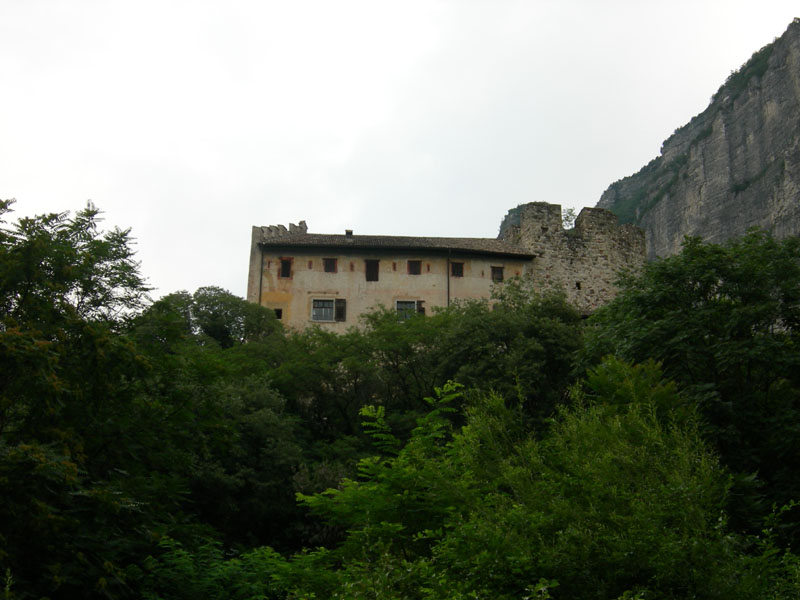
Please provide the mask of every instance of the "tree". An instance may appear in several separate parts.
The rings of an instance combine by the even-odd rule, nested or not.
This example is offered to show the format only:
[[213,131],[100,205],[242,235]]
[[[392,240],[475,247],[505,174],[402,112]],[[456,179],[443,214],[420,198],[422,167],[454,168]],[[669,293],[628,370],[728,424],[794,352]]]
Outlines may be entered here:
[[[609,352],[639,363],[651,358],[662,363],[665,373],[682,387],[687,402],[698,406],[706,422],[704,433],[720,453],[724,463],[742,476],[732,494],[734,518],[738,524],[759,532],[759,519],[768,513],[773,502],[782,505],[800,496],[800,428],[800,337],[800,238],[777,240],[758,230],[724,245],[709,244],[688,237],[679,255],[647,264],[639,275],[623,278],[619,297],[592,317],[587,335],[586,358],[590,364]],[[752,489],[753,475],[762,486],[761,491]],[[800,517],[794,516],[794,531],[800,531]]]
[[359,462],[359,478],[345,480],[338,488],[300,498],[312,511],[348,532],[340,545],[301,556],[287,567],[299,574],[312,556],[316,561],[316,576],[304,581],[296,576],[286,590],[295,594],[337,598],[372,597],[423,598],[520,598],[556,585],[555,596],[574,598],[658,597],[663,598],[715,598],[790,597],[797,592],[795,559],[789,556],[786,565],[772,550],[753,560],[740,550],[745,545],[727,529],[723,508],[728,487],[726,474],[702,438],[690,414],[673,421],[660,412],[677,403],[677,386],[665,380],[655,363],[635,366],[611,359],[592,372],[585,392],[574,391],[574,406],[561,409],[550,430],[539,436],[526,427],[519,405],[509,405],[497,394],[470,395],[465,428],[455,429],[449,415],[460,391],[449,384],[429,401],[431,408],[404,445],[392,437],[380,406],[363,411],[376,446],[376,454]]
[[[101,234],[98,230],[99,210],[88,207],[71,218],[68,213],[57,213],[22,219],[12,228],[4,228],[0,236],[0,306],[7,322],[38,328],[47,336],[50,327],[59,327],[66,319],[77,318],[91,319],[112,325],[122,322],[125,316],[145,306],[148,289],[139,273],[131,245],[130,231],[117,229]],[[13,201],[0,201],[0,217],[10,211]]]
[[565,398],[567,389],[575,380],[575,356],[581,344],[582,320],[578,311],[567,303],[563,295],[555,293],[542,294],[534,291],[533,281],[513,278],[495,292],[496,303],[471,302],[455,305],[440,316],[445,322],[439,329],[434,364],[439,373],[439,385],[451,378],[471,389],[487,391],[493,390],[507,398],[514,398],[524,406],[527,417],[540,424],[550,417]]
[[[181,485],[168,475],[147,478],[159,462],[171,459],[151,436],[149,425],[163,421],[162,408],[139,396],[137,382],[147,370],[147,363],[124,333],[133,313],[145,305],[147,290],[134,259],[129,232],[118,230],[99,232],[97,211],[90,207],[71,216],[65,212],[21,219],[15,226],[0,228],[0,363],[0,543],[0,570],[12,575],[20,595],[59,597],[90,594],[115,597],[127,591],[126,565],[150,545],[158,525],[176,514],[176,502],[181,494]],[[3,202],[0,211],[7,214],[12,203]]]
[[208,286],[199,288],[192,297],[191,312],[193,323],[202,333],[226,348],[249,341],[261,341],[281,330],[280,322],[275,318],[274,311],[242,299],[219,287]]

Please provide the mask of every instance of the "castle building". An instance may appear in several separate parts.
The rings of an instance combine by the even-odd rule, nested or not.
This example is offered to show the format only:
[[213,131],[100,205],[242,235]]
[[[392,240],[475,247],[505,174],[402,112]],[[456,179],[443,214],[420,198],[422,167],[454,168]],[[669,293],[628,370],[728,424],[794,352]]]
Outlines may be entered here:
[[563,229],[560,205],[530,203],[511,210],[503,221],[498,239],[355,235],[350,229],[343,234],[309,234],[305,223],[252,228],[247,299],[273,309],[285,326],[301,329],[316,324],[339,333],[359,324],[359,316],[379,305],[396,310],[400,317],[431,310],[461,299],[489,299],[492,288],[514,277],[530,277],[544,289],[564,289],[569,300],[586,314],[612,297],[616,290],[613,283],[620,268],[636,268],[645,261],[644,235],[637,227],[617,225],[616,217],[607,210],[584,208],[571,230]]

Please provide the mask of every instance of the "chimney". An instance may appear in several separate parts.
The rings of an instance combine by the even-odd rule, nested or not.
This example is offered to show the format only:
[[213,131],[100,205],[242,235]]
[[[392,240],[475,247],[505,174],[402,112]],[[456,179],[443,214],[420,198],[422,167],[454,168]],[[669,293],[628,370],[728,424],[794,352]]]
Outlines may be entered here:
[[345,232],[346,237],[348,240],[352,240],[353,236],[353,230],[350,229],[346,229]]

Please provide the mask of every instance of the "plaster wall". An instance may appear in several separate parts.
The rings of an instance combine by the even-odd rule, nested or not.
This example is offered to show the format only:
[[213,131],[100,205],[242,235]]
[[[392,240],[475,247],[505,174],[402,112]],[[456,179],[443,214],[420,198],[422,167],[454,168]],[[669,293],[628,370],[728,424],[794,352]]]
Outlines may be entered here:
[[[354,253],[350,254],[301,250],[293,251],[284,250],[279,254],[261,249],[262,254],[254,264],[261,265],[260,274],[252,272],[247,298],[267,307],[281,311],[281,319],[285,326],[300,329],[317,324],[330,331],[344,332],[347,328],[360,325],[358,316],[380,305],[395,309],[397,301],[421,301],[428,315],[433,308],[448,306],[448,279],[450,301],[461,299],[485,299],[490,297],[492,285],[492,267],[503,267],[504,279],[527,274],[531,265],[530,260],[505,257],[477,257],[453,253],[450,257],[410,253]],[[313,299],[346,299],[346,320],[341,322],[312,320]],[[378,281],[366,281],[366,259],[379,260]],[[463,263],[463,277],[448,276],[450,263]],[[292,261],[290,278],[280,277],[281,259]],[[336,259],[336,272],[325,272],[323,259]],[[420,274],[409,274],[408,261],[420,261]]]

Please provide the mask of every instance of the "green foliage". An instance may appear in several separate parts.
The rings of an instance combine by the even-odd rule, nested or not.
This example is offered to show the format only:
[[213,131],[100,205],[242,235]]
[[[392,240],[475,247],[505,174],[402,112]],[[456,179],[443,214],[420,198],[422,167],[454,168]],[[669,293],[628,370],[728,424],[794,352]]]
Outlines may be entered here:
[[[673,190],[680,178],[685,173],[685,169],[689,156],[685,151],[668,162],[661,156],[654,159],[638,172],[636,176],[640,181],[636,186],[635,192],[630,194],[617,196],[611,209],[619,218],[620,223],[638,223],[647,212]],[[615,182],[610,189],[620,190],[622,182]]]
[[[330,489],[320,494],[310,496],[301,494],[297,497],[316,514],[324,514],[328,523],[348,530],[348,538],[340,550],[343,555],[359,557],[366,546],[406,548],[410,551],[425,544],[419,535],[440,525],[442,516],[451,510],[450,488],[453,484],[431,459],[437,456],[452,436],[452,424],[445,416],[453,410],[449,405],[460,397],[459,386],[449,383],[436,391],[436,397],[428,399],[433,410],[420,419],[402,453],[398,455],[372,456],[359,460],[358,473],[362,481],[345,479],[338,489]],[[373,436],[379,448],[386,448],[386,435],[381,426],[372,426]]]
[[795,476],[800,463],[797,426],[800,406],[800,356],[797,335],[800,318],[800,241],[792,238],[778,242],[762,232],[753,232],[740,240],[719,246],[688,238],[680,255],[648,264],[640,276],[627,278],[617,299],[594,316],[587,337],[587,352],[593,361],[611,351],[631,361],[660,360],[667,375],[683,388],[687,400],[698,406],[706,422],[703,432],[721,454],[724,463],[738,473],[757,473],[767,502],[761,502],[757,489],[735,489],[733,510],[736,522],[758,532],[758,514],[765,515],[772,503],[784,504],[800,495],[800,482]]
[[516,399],[525,406],[528,417],[540,421],[550,416],[574,378],[574,352],[580,347],[582,321],[579,313],[560,296],[533,293],[530,282],[509,280],[493,303],[481,302],[457,303],[430,316],[416,316],[401,322],[394,311],[382,309],[366,315],[364,332],[353,330],[342,336],[315,329],[289,335],[276,366],[270,371],[273,385],[303,417],[315,439],[330,440],[337,437],[360,434],[359,410],[366,405],[382,405],[386,410],[386,419],[393,432],[401,438],[407,437],[416,419],[428,410],[422,399],[450,379],[476,390],[493,390]]
[[580,314],[559,294],[540,294],[532,291],[532,282],[524,280],[510,280],[497,293],[497,303],[491,306],[485,303],[466,303],[453,307],[442,316],[450,322],[439,337],[440,350],[436,362],[441,365],[442,377],[456,380],[469,388],[486,391],[493,390],[508,398],[516,398],[524,407],[528,417],[539,423],[551,416],[556,406],[562,401],[569,386],[574,380],[575,353],[581,344],[582,324]]
[[192,297],[191,313],[194,324],[205,335],[219,343],[221,347],[226,348],[249,341],[262,341],[272,335],[276,335],[281,327],[280,323],[275,317],[274,311],[242,299],[218,287],[210,286],[199,288]]
[[362,426],[366,434],[372,438],[374,446],[382,452],[387,454],[396,452],[400,444],[398,438],[391,433],[391,429],[385,419],[385,410],[383,406],[367,406],[362,408],[359,414],[367,420],[362,422]]
[[[431,402],[433,411],[421,421],[402,450],[360,461],[359,480],[345,480],[340,488],[301,498],[313,511],[348,531],[343,544],[318,559],[327,563],[327,587],[298,587],[294,593],[315,593],[323,597],[472,598],[548,597],[551,592],[566,598],[656,597],[748,598],[739,578],[748,576],[748,592],[768,590],[777,581],[787,581],[782,570],[756,584],[755,571],[726,527],[722,512],[728,482],[715,457],[703,443],[692,419],[674,420],[662,411],[675,403],[676,391],[655,366],[633,367],[614,360],[594,372],[586,401],[562,412],[542,440],[526,429],[517,408],[508,407],[498,395],[472,397],[465,428],[454,430],[446,414],[458,391],[448,386]],[[376,439],[383,444],[383,432],[377,427]]]
[[[725,574],[717,572],[717,561],[729,551],[718,525],[719,512],[725,489],[723,474],[692,428],[662,426],[648,388],[663,396],[659,372],[616,368],[616,386],[641,391],[626,403],[597,394],[592,406],[564,410],[550,432],[540,441],[529,438],[510,447],[511,452],[498,465],[499,486],[469,511],[434,553],[444,564],[455,566],[454,585],[460,581],[495,597],[515,597],[528,581],[544,577],[558,580],[563,597],[613,598],[627,590],[652,589],[661,597],[733,597],[723,589]],[[462,451],[468,452],[477,445],[471,440]]]
[[218,544],[211,542],[202,545],[193,552],[188,552],[176,541],[166,538],[159,543],[162,552],[157,558],[149,557],[144,563],[144,592],[142,596],[145,600],[194,600],[200,598],[208,600],[278,600],[286,597],[274,581],[276,572],[284,568],[284,559],[271,549],[263,548],[254,550],[235,557],[226,557]]
[[[0,564],[12,574],[20,595],[69,595],[77,590],[111,596],[126,590],[125,562],[146,547],[158,521],[157,513],[180,493],[169,478],[147,481],[122,467],[139,461],[158,452],[156,444],[144,450],[138,427],[147,422],[149,407],[137,399],[132,382],[146,371],[145,363],[130,342],[121,335],[132,312],[142,306],[147,293],[130,249],[128,231],[98,232],[96,209],[87,209],[72,217],[64,213],[21,219],[15,226],[0,230],[0,360],[3,366],[0,378],[0,495],[4,500],[0,505]],[[10,202],[2,204],[2,213],[9,210]]]
[[766,72],[769,66],[769,59],[774,48],[773,44],[769,44],[754,53],[746,63],[736,71],[732,72],[726,81],[712,97],[712,103],[725,96],[729,97],[731,101],[736,99],[746,88],[751,79],[755,77],[762,77]]
[[577,215],[574,208],[570,207],[562,210],[562,226],[566,229],[573,229]]
[[[0,238],[0,313],[5,314],[6,323],[33,324],[46,335],[66,319],[85,318],[113,323],[125,314],[143,307],[147,291],[130,248],[130,231],[117,229],[100,234],[97,227],[99,210],[88,208],[70,217],[68,213],[52,214],[20,219],[14,227],[3,229]],[[10,211],[13,201],[0,201],[0,216]]]
[[301,519],[290,483],[297,467],[302,462],[302,449],[296,437],[297,419],[285,410],[285,401],[273,391],[263,379],[251,378],[238,383],[228,381],[216,385],[210,390],[209,403],[215,410],[214,422],[229,429],[230,433],[221,438],[213,429],[207,436],[204,451],[197,457],[190,479],[193,507],[203,521],[223,532],[227,543],[250,548],[267,542],[280,549],[295,548],[297,531],[292,525]]
[[[689,240],[681,256],[647,266],[640,277],[627,276],[619,299],[592,319],[585,338],[583,319],[561,296],[536,294],[531,281],[509,280],[490,302],[461,302],[428,316],[398,320],[395,311],[379,310],[365,317],[364,328],[337,335],[318,329],[285,333],[272,313],[212,286],[168,295],[143,310],[146,295],[125,232],[98,233],[95,210],[37,217],[0,230],[0,361],[0,565],[6,597],[281,598],[790,598],[800,592],[800,560],[785,547],[797,530],[798,496],[797,339],[800,293],[800,241],[777,242],[758,232],[725,248]],[[711,446],[734,472],[724,472]]]
[[697,144],[707,138],[710,137],[713,132],[713,124],[709,124],[698,132],[692,140],[689,147],[691,147]]

